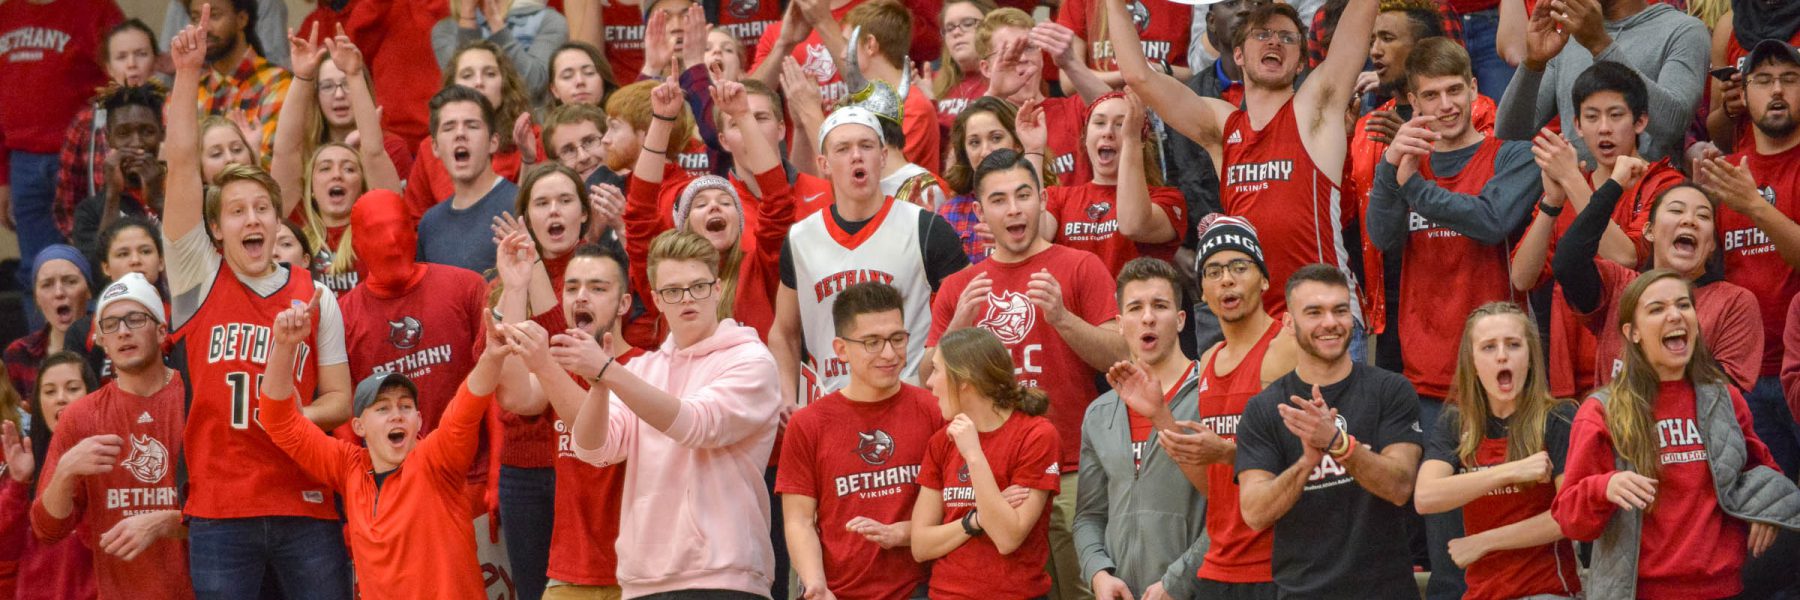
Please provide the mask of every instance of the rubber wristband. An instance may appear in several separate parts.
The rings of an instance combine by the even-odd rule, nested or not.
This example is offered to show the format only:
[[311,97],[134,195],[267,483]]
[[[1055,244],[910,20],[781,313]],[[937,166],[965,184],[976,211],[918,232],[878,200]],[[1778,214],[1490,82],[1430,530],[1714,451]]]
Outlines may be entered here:
[[1346,433],[1345,438],[1347,442],[1346,447],[1340,452],[1331,452],[1331,457],[1337,461],[1342,462],[1355,453],[1356,448],[1359,446],[1354,437]]
[[597,375],[589,379],[590,383],[597,384],[603,379],[604,375],[614,361],[608,360],[603,366]]
[[653,112],[651,116],[656,119],[668,122],[674,122],[676,119],[676,117],[660,115]]
[[299,76],[300,75],[292,75],[293,79],[301,81],[310,83],[316,81],[316,76],[311,78]]
[[640,150],[643,152],[649,152],[655,154],[666,154],[667,150],[658,150],[646,148],[640,146]]

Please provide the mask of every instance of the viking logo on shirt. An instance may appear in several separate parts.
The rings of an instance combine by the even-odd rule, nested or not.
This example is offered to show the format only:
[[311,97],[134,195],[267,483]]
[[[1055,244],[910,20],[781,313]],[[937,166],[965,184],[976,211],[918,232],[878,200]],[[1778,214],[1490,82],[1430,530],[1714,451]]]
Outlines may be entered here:
[[822,44],[815,44],[806,46],[806,59],[802,65],[802,71],[813,76],[820,86],[824,86],[837,75],[837,68],[831,57],[829,50]]
[[1002,343],[1009,346],[1023,342],[1034,326],[1037,312],[1025,295],[1012,291],[1007,291],[999,295],[989,292],[987,298],[989,306],[985,316],[975,325],[992,331]]
[[390,327],[388,340],[396,349],[411,349],[417,344],[422,334],[422,323],[412,316],[405,316],[400,321],[388,321]]
[[740,19],[746,19],[752,16],[758,4],[756,0],[731,0],[727,6],[727,11],[734,17]]
[[120,466],[142,483],[159,483],[168,472],[168,450],[162,443],[149,435],[131,434],[129,438],[131,453],[127,458],[120,462]]
[[1085,210],[1085,214],[1090,221],[1099,221],[1112,211],[1112,203],[1103,201],[1088,206]]
[[1141,35],[1147,28],[1150,22],[1150,14],[1146,6],[1139,0],[1133,0],[1126,8],[1132,19],[1134,26]]
[[965,483],[970,482],[970,477],[967,464],[965,464],[960,466],[957,474],[958,482]]
[[890,435],[884,431],[877,429],[871,432],[857,432],[859,443],[856,451],[858,456],[869,465],[880,465],[886,463],[892,456],[894,448],[894,441]]

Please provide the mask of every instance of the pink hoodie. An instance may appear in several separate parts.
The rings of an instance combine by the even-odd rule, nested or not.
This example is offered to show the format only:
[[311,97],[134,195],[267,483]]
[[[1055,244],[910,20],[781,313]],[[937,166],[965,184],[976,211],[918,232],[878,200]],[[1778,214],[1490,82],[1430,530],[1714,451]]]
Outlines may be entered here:
[[612,397],[607,442],[596,450],[574,445],[575,456],[598,466],[626,463],[618,549],[618,579],[625,599],[672,591],[699,589],[733,590],[766,596],[771,588],[774,559],[769,540],[770,508],[763,473],[773,447],[781,401],[775,361],[754,330],[728,319],[708,338],[689,348],[677,349],[670,337],[654,352],[637,357],[623,367],[645,381],[680,398],[682,406],[669,430],[659,431],[640,420],[616,396]]

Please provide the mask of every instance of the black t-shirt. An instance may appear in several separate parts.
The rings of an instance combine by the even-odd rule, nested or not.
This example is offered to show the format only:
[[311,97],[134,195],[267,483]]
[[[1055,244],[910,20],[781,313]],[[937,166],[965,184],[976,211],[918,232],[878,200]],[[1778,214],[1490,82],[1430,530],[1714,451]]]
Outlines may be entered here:
[[[1423,460],[1437,460],[1450,464],[1456,474],[1461,474],[1467,471],[1460,458],[1458,448],[1461,437],[1461,427],[1459,411],[1454,404],[1446,404],[1425,445]],[[1552,464],[1552,477],[1561,476],[1566,463],[1570,431],[1578,406],[1571,402],[1559,402],[1545,419],[1542,448],[1547,452]],[[1504,419],[1490,416],[1487,425],[1486,438],[1494,441],[1509,438],[1508,425]]]
[[[942,280],[968,266],[969,262],[966,253],[962,250],[961,239],[952,226],[941,216],[929,210],[921,210],[919,220],[919,247],[927,281],[932,290],[936,292]],[[791,245],[784,241],[779,258],[780,279],[787,288],[797,289],[795,269],[791,253]],[[834,204],[828,208],[828,215],[842,231],[854,235],[874,220],[848,221],[840,216]]]
[[[1417,598],[1406,526],[1409,510],[1373,495],[1356,482],[1344,468],[1327,456],[1313,471],[1295,505],[1274,524],[1273,574],[1282,598]],[[1320,389],[1327,406],[1339,410],[1339,424],[1360,442],[1377,452],[1395,443],[1422,444],[1417,392],[1403,376],[1375,367],[1355,363],[1348,378]],[[1248,402],[1237,430],[1236,474],[1255,469],[1279,475],[1303,456],[1302,442],[1287,429],[1276,408],[1295,396],[1310,399],[1312,387],[1294,372],[1283,376]]]

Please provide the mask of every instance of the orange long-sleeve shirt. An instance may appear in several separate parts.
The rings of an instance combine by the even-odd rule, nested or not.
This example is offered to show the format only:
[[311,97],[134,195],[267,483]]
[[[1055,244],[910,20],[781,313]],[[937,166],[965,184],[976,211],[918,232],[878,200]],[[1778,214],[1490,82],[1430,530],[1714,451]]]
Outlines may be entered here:
[[347,520],[346,534],[357,573],[359,593],[363,598],[436,600],[442,598],[472,598],[484,595],[473,530],[464,493],[466,475],[475,456],[480,423],[492,396],[471,394],[465,385],[460,386],[434,433],[424,438],[379,487],[366,449],[331,437],[303,418],[293,403],[263,398],[261,420],[268,435],[311,477],[332,487],[343,496]]

